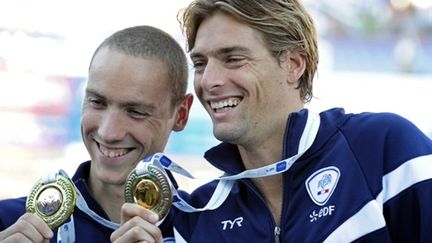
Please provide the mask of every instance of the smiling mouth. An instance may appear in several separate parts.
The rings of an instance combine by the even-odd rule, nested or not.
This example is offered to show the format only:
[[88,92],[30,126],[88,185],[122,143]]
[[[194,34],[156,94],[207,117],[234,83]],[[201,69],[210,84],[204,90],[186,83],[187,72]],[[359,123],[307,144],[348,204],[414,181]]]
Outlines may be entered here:
[[126,154],[131,151],[131,149],[119,148],[114,149],[112,148],[108,148],[103,146],[99,144],[99,150],[103,156],[110,158],[115,158],[120,157]]
[[231,98],[227,99],[215,102],[210,102],[210,106],[213,110],[213,111],[217,113],[220,112],[225,112],[234,108],[241,102],[241,99],[239,98]]

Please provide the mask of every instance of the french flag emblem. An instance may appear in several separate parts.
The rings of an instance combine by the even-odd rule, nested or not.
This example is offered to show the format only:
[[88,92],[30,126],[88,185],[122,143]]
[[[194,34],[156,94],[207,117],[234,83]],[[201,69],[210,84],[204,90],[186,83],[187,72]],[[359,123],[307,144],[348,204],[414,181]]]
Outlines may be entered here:
[[323,168],[315,172],[305,181],[305,185],[309,195],[314,203],[320,206],[325,205],[334,191],[337,185],[340,175],[339,169],[333,166]]

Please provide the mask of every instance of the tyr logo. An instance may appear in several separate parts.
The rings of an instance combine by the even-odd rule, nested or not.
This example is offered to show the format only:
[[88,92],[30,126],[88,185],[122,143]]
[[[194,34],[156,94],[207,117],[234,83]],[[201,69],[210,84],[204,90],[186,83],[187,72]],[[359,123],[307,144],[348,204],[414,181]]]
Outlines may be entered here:
[[241,222],[242,224],[243,218],[244,217],[239,217],[235,219],[231,221],[231,220],[220,221],[223,226],[223,230],[229,229],[233,229],[233,228],[236,224],[238,227],[242,227]]

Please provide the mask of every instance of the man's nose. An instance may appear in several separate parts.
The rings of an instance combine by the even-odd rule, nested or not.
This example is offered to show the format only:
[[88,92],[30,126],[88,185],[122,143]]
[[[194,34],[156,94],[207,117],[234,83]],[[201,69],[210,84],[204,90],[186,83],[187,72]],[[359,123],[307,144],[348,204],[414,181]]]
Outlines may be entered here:
[[108,110],[107,111],[101,118],[100,125],[98,131],[99,136],[108,142],[117,141],[123,139],[126,133],[125,130],[125,126],[122,118],[118,111]]
[[225,72],[223,68],[218,62],[219,61],[211,61],[209,60],[204,70],[200,81],[201,85],[205,90],[210,91],[216,88],[221,86],[225,83],[226,77]]

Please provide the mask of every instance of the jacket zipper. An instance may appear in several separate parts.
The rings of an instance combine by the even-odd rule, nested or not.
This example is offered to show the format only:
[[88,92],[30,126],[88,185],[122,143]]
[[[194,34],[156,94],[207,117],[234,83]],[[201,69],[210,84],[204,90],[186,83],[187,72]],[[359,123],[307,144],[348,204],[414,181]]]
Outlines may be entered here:
[[274,231],[275,243],[280,243],[280,232],[281,230],[279,226],[275,226]]
[[270,211],[270,210],[267,205],[265,205],[264,200],[261,195],[257,192],[252,183],[250,183],[247,181],[243,179],[239,180],[246,185],[259,199],[263,202],[268,211],[271,216],[272,222],[273,220],[273,225],[275,225],[275,227],[273,231],[275,240],[275,243],[279,243],[281,242],[280,239],[281,230],[274,220]]

